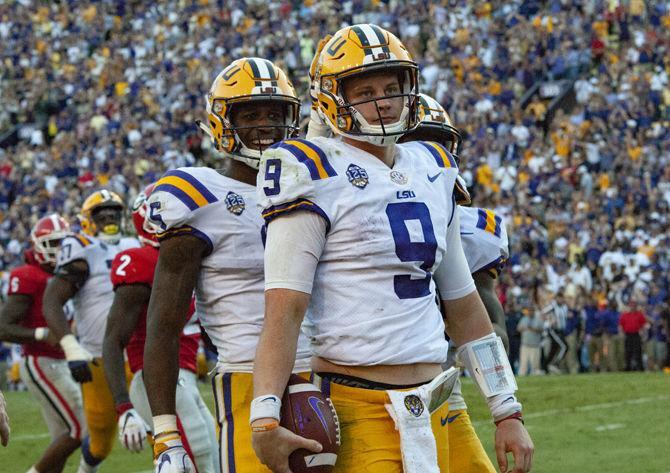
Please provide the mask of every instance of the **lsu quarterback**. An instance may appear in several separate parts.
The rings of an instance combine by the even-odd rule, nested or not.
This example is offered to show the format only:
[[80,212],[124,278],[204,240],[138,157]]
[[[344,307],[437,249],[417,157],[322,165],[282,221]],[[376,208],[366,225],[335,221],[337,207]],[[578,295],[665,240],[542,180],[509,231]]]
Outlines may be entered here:
[[69,224],[59,215],[53,213],[38,220],[30,234],[31,248],[26,255],[26,264],[13,269],[9,278],[7,302],[0,312],[0,340],[22,344],[24,357],[20,369],[22,379],[40,407],[51,437],[51,443],[27,473],[62,472],[67,459],[80,445],[84,432],[84,418],[81,393],[78,385],[72,378],[63,352],[58,345],[58,340],[50,333],[43,315],[42,300],[47,283],[54,273],[59,244],[70,232]]
[[[294,349],[303,319],[311,342],[313,377],[330,396],[340,419],[342,445],[333,472],[449,472],[447,429],[436,426],[448,413],[447,399],[453,374],[440,367],[447,359],[444,318],[449,321],[450,336],[459,347],[459,356],[470,371],[484,374],[476,379],[495,413],[497,448],[514,454],[515,472],[530,471],[533,446],[521,420],[521,406],[514,394],[516,384],[501,341],[494,331],[474,285],[461,245],[460,222],[453,195],[458,169],[453,156],[438,142],[414,142],[396,145],[398,139],[418,123],[418,67],[402,43],[391,33],[373,24],[360,24],[339,29],[324,46],[317,61],[315,76],[319,115],[337,137],[297,142],[288,139],[262,155],[257,187],[267,226],[265,261],[266,312],[254,368],[254,399],[251,406],[252,427],[265,426],[252,434],[253,447],[262,462],[278,473],[288,473],[288,455],[306,441],[279,425],[280,400],[293,365]],[[321,446],[312,440],[309,448],[317,453]],[[444,313],[434,302],[439,291]]]
[[[196,300],[196,313],[219,354],[213,385],[219,431],[220,472],[269,472],[259,462],[252,450],[249,405],[252,398],[252,376],[255,350],[262,325],[264,280],[263,244],[264,226],[258,207],[255,186],[260,158],[270,146],[295,134],[299,124],[299,101],[292,85],[282,70],[268,60],[252,57],[235,60],[218,74],[207,96],[207,125],[200,125],[210,136],[215,147],[224,157],[219,170],[203,167],[181,168],[167,173],[158,181],[148,201],[151,222],[157,226],[160,251],[148,312],[147,335],[144,357],[144,378],[153,416],[156,472],[164,473],[193,471],[176,424],[175,409],[175,392],[179,336],[194,288]],[[293,356],[298,359],[291,369],[301,373],[309,370],[309,348],[306,340]]]
[[[110,269],[113,258],[119,251],[140,245],[135,238],[123,237],[122,230],[124,203],[118,194],[105,189],[94,191],[84,202],[79,215],[82,232],[64,238],[59,249],[55,274],[46,287],[43,301],[45,318],[51,332],[59,342],[64,353],[73,378],[81,384],[88,435],[82,441],[82,459],[77,473],[87,473],[97,471],[101,462],[107,457],[113,446],[117,423],[113,398],[106,381],[101,356],[107,318],[114,294],[110,278]],[[62,306],[71,298],[76,312],[74,318],[78,338],[71,332]]]
[[[507,338],[504,311],[495,292],[494,281],[508,257],[508,241],[504,223],[500,217],[490,210],[468,207],[471,202],[470,196],[464,183],[457,178],[455,191],[460,219],[460,231],[463,250],[476,287],[495,330],[503,340],[505,346]],[[454,473],[494,473],[495,469],[487,456],[473,427],[462,395],[460,381],[456,383],[448,400],[449,412],[447,417],[440,419],[441,424],[447,424],[449,441],[449,472]],[[453,126],[451,119],[446,111],[435,99],[425,94],[419,94],[419,123],[416,128],[403,136],[398,142],[429,140],[442,144],[452,154],[460,165],[458,153],[462,140],[460,132]],[[457,347],[450,346],[447,366],[453,365]],[[447,320],[447,332],[449,332],[449,321]]]
[[[118,418],[119,439],[126,449],[135,452],[141,451],[147,443],[147,431],[151,430],[151,412],[146,394],[142,372],[144,348],[146,337],[146,312],[151,293],[155,269],[159,253],[159,243],[155,235],[157,228],[149,220],[149,208],[147,200],[155,185],[150,183],[136,198],[132,207],[132,220],[142,247],[128,249],[117,254],[112,262],[111,277],[115,295],[108,319],[103,349],[103,358],[106,377],[115,401]],[[196,369],[196,361],[200,338],[200,328],[194,316],[194,307],[192,303],[183,315],[186,325],[181,333],[179,349],[179,380],[176,387],[176,404],[179,429],[185,445],[200,473],[214,473],[218,467],[218,451],[214,419],[198,391]],[[125,380],[124,349],[133,375],[129,391]]]

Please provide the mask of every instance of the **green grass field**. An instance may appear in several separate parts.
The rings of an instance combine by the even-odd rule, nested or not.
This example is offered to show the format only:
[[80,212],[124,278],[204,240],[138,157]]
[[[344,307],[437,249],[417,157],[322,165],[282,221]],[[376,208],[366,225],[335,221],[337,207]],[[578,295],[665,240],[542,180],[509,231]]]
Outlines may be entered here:
[[[533,473],[670,473],[670,375],[620,373],[567,376],[550,376],[519,379],[520,398],[524,405],[527,426],[536,446]],[[1,466],[0,471],[6,473],[25,473],[49,442],[45,427],[38,409],[29,394],[10,392],[6,394],[11,419],[12,435],[8,448],[0,449]],[[488,410],[469,379],[464,380],[464,395],[470,402],[470,412],[478,432],[491,458],[496,459],[492,447],[494,429],[488,418]],[[118,443],[111,455],[103,465],[101,472],[151,472],[150,453],[132,454],[123,450]],[[206,401],[212,406],[212,396],[208,384],[202,384],[201,390]],[[70,460],[65,472],[74,473],[79,457],[78,453]]]

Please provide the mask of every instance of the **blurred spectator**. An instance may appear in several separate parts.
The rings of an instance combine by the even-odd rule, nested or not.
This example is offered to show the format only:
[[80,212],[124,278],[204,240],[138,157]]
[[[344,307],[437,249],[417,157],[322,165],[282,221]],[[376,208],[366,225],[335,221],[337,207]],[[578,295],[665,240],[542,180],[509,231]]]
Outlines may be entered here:
[[579,308],[581,300],[579,297],[568,304],[564,335],[567,346],[566,360],[567,370],[570,374],[575,374],[579,372],[580,365],[579,360],[579,355],[580,347],[582,343],[584,334],[584,310]]
[[540,374],[541,370],[540,359],[541,341],[544,323],[541,318],[539,312],[530,312],[523,315],[516,329],[521,333],[521,340],[518,376],[535,375]]
[[619,327],[621,313],[616,308],[616,302],[610,301],[601,312],[601,316],[604,324],[603,349],[605,356],[605,370],[612,372],[623,370],[624,357],[623,348],[623,338],[620,332]]
[[597,308],[592,298],[584,307],[585,317],[585,341],[588,345],[589,369],[593,372],[604,370],[605,364],[603,339],[605,328],[604,329],[603,310],[607,307],[607,302],[603,300],[599,302]]
[[642,339],[641,332],[649,325],[646,316],[637,308],[636,302],[631,302],[628,306],[628,310],[622,313],[619,324],[624,334],[625,340],[625,371],[631,371],[635,370],[644,371],[644,367],[642,359]]
[[663,369],[667,355],[667,345],[668,337],[663,318],[663,312],[665,304],[651,307],[651,311],[648,317],[649,327],[646,338],[645,349],[647,359],[646,368],[651,371]]

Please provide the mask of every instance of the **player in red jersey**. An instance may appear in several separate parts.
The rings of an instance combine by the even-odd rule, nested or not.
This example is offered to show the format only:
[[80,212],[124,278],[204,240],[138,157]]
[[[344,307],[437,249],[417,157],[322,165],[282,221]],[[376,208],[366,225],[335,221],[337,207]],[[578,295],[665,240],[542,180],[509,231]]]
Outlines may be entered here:
[[32,249],[27,251],[26,264],[14,269],[10,274],[8,298],[0,313],[0,340],[22,344],[25,358],[21,366],[21,378],[39,404],[50,433],[52,441],[36,464],[27,473],[61,472],[69,455],[79,447],[83,435],[84,419],[80,387],[71,377],[67,362],[58,342],[49,332],[43,313],[42,298],[48,280],[53,276],[59,243],[70,232],[68,223],[60,216],[54,214],[41,218],[30,233]]
[[[145,390],[142,374],[146,328],[146,315],[152,287],[155,268],[158,261],[159,245],[153,224],[147,219],[149,210],[146,199],[153,189],[152,183],[139,195],[133,206],[133,221],[142,247],[125,250],[116,255],[111,268],[111,277],[115,295],[108,319],[103,348],[103,357],[106,376],[115,401],[118,416],[119,438],[124,447],[136,453],[145,447],[147,431],[151,431],[152,416]],[[177,410],[182,438],[187,442],[191,455],[200,473],[215,471],[218,462],[216,437],[214,420],[199,394],[196,384],[197,376],[197,353],[200,336],[199,326],[193,316],[195,307],[192,302],[189,312],[185,315],[189,320],[185,327],[180,340],[179,361],[180,370],[176,396]],[[134,374],[129,393],[126,387],[123,353],[125,347],[130,368]]]

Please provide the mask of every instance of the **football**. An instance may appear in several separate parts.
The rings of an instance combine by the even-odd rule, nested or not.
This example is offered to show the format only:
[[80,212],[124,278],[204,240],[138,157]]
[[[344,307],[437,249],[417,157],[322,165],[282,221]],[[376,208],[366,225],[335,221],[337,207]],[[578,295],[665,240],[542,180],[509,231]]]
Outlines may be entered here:
[[335,465],[340,444],[340,432],[339,423],[335,409],[330,400],[317,387],[298,375],[293,374],[290,378],[282,399],[281,416],[281,425],[300,436],[318,441],[324,448],[319,454],[304,449],[295,450],[289,457],[289,465],[293,473],[330,473]]

